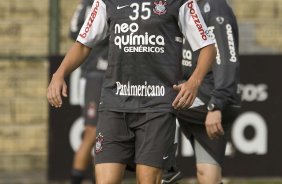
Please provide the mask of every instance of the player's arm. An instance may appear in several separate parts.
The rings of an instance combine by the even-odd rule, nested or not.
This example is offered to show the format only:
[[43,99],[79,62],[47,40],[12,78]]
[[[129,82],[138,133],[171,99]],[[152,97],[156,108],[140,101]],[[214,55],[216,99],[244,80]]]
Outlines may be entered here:
[[197,95],[198,89],[205,75],[209,71],[215,60],[216,52],[213,41],[206,35],[207,27],[202,17],[199,9],[195,1],[189,1],[183,5],[180,9],[179,14],[179,24],[183,34],[186,38],[191,46],[193,51],[201,49],[196,68],[190,78],[185,82],[179,85],[175,85],[174,88],[175,90],[180,91],[179,92],[172,104],[175,109],[187,108],[192,105]]
[[214,104],[217,110],[223,110],[226,106],[234,101],[234,96],[236,96],[237,91],[237,87],[239,79],[239,70],[238,47],[238,41],[237,28],[232,26],[233,21],[237,21],[228,17],[220,16],[224,18],[224,22],[217,22],[220,20],[216,20],[218,16],[214,16],[211,20],[214,27],[213,32],[216,40],[218,51],[217,55],[216,64],[212,67],[214,78],[214,89],[211,94],[211,98],[209,104]]
[[185,108],[190,107],[193,103],[197,95],[198,91],[198,89],[203,79],[206,74],[210,69],[214,62],[215,54],[216,56],[216,51],[214,47],[214,45],[208,45],[200,50],[200,54],[198,59],[198,63],[193,73],[189,79],[185,82],[179,85],[174,85],[174,89],[179,91],[179,92],[176,98],[173,103],[173,107],[177,109]]
[[51,105],[57,107],[61,107],[62,101],[61,95],[67,97],[67,87],[64,78],[79,66],[80,66],[89,54],[94,44],[102,40],[106,37],[108,27],[107,23],[106,6],[102,0],[95,0],[92,6],[91,10],[82,27],[78,36],[77,41],[70,49],[67,53],[61,64],[56,72],[54,73],[48,88],[47,91],[47,99]]
[[62,95],[67,98],[67,86],[65,82],[64,78],[73,71],[79,66],[80,66],[90,52],[91,49],[78,42],[76,42],[70,49],[63,60],[60,66],[57,70],[53,75],[50,83],[47,90],[47,98],[50,104],[55,107],[61,107],[62,103],[61,95]]
[[214,88],[211,94],[211,98],[208,104],[208,108],[213,108],[208,112],[205,123],[208,136],[212,139],[224,134],[224,131],[222,127],[222,111],[228,104],[232,103],[237,92],[237,86],[239,78],[239,74],[238,72],[239,68],[238,53],[238,43],[237,26],[230,26],[235,25],[234,22],[236,23],[235,17],[223,16],[213,15],[210,20],[211,29],[216,41],[217,52],[216,63],[212,68],[214,77]]

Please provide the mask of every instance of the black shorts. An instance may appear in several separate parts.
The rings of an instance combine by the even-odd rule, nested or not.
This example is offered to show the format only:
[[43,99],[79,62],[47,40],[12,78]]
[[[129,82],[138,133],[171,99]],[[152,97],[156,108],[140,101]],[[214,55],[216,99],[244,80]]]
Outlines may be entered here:
[[98,109],[101,91],[102,82],[103,82],[104,73],[102,72],[91,72],[93,73],[89,73],[85,78],[86,80],[85,84],[84,99],[84,103],[82,107],[82,114],[86,125],[91,125],[95,126],[97,125],[98,113]]
[[194,143],[195,143],[194,139],[198,140],[197,141],[214,160],[215,160],[221,167],[224,159],[227,140],[229,139],[230,131],[232,124],[239,112],[239,108],[235,107],[228,107],[222,111],[222,124],[225,134],[217,139],[211,140],[208,136],[206,130],[205,123],[205,119],[208,112],[206,109],[206,106],[201,106],[194,108],[183,111],[179,111],[177,115],[179,122],[181,130],[184,134],[190,140],[193,147],[195,150]]
[[163,169],[168,167],[172,164],[169,162],[173,159],[168,158],[172,155],[174,143],[176,123],[176,119],[175,114],[165,112],[145,113],[129,113],[105,111],[101,111],[99,117],[97,129],[97,133],[95,151],[96,154],[95,159],[95,164],[104,163],[117,163],[126,164],[132,166],[132,164],[137,164],[146,165]]

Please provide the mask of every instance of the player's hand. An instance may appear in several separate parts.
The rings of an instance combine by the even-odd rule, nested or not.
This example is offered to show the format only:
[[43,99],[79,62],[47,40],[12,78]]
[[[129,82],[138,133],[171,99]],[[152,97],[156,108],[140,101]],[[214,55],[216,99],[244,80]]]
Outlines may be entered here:
[[212,111],[208,112],[207,116],[206,117],[205,124],[207,133],[210,139],[214,139],[220,137],[218,136],[224,135],[224,132],[221,121],[222,121],[222,115],[220,110],[214,110],[216,111]]
[[47,98],[50,105],[55,107],[58,108],[62,106],[62,96],[67,97],[67,86],[63,77],[57,76],[54,74],[49,85],[47,89]]
[[198,92],[199,82],[198,82],[194,80],[190,80],[178,85],[174,85],[173,88],[178,91],[178,94],[172,104],[172,105],[174,108],[175,109],[185,109],[190,107],[193,103],[196,97]]

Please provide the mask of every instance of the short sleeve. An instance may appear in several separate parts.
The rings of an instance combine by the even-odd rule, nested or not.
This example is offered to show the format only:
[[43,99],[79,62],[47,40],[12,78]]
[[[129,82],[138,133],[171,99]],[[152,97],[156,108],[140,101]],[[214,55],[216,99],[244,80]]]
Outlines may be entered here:
[[190,44],[193,51],[197,50],[211,44],[214,44],[214,41],[209,38],[208,34],[208,30],[205,22],[204,21],[198,6],[195,0],[189,0],[181,6],[179,10],[179,26],[183,34]]
[[89,47],[93,47],[94,44],[102,40],[106,37],[108,28],[107,19],[107,14],[106,7],[105,3],[101,0],[95,0],[92,5],[91,10],[82,27],[77,38],[77,41]]

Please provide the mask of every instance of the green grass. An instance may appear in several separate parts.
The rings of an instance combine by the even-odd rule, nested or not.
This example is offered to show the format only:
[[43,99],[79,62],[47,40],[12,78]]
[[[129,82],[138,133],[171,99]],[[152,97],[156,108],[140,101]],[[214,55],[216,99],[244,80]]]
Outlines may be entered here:
[[[225,178],[223,181],[224,184],[282,184],[282,178],[275,178],[253,179],[248,179],[242,178],[238,179],[232,178]],[[182,179],[182,180],[177,183],[179,184],[197,184],[197,181],[194,179]],[[137,183],[133,180],[126,180],[121,184],[134,184]]]
[[[0,172],[0,184],[68,184],[71,182],[67,181],[53,182],[48,182],[46,176],[46,172]],[[223,183],[226,184],[282,184],[282,176],[281,174],[280,178],[224,178]],[[197,184],[195,178],[184,178],[177,184]],[[129,179],[125,179],[122,183],[123,184],[136,184],[135,179],[130,179],[132,178],[126,177]],[[93,183],[88,180],[84,182],[82,183],[84,184],[91,184]]]

